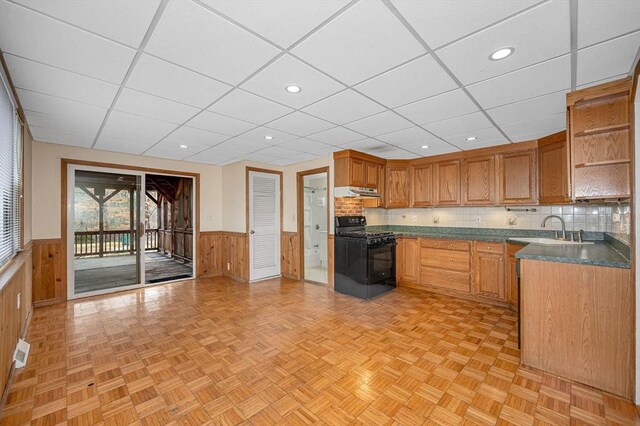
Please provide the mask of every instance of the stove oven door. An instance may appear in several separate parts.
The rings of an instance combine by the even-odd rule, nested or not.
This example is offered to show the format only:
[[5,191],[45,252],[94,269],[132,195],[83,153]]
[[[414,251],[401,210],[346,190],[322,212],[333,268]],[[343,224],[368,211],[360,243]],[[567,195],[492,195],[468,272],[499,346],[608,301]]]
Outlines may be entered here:
[[391,284],[395,284],[395,274],[396,270],[395,265],[395,261],[396,243],[387,241],[383,243],[368,246],[368,278],[369,284],[376,284],[386,282]]

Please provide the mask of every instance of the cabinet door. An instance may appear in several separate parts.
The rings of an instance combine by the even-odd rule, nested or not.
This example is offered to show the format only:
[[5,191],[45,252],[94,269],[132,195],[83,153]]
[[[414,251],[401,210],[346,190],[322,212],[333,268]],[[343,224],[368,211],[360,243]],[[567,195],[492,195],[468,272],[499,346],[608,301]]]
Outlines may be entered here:
[[412,177],[411,182],[412,189],[411,202],[411,206],[416,207],[432,206],[434,204],[433,195],[433,167],[432,163],[427,165],[415,166],[411,168]]
[[404,282],[414,283],[418,282],[419,270],[419,260],[418,262],[419,244],[417,238],[406,238],[402,240],[402,246],[400,250],[402,254],[398,260],[401,272],[400,276],[400,280]]
[[354,186],[366,186],[366,164],[364,160],[350,158],[350,184]]
[[495,155],[484,156],[471,158],[463,160],[463,204],[468,205],[491,205],[495,204]]
[[504,254],[477,252],[475,258],[475,281],[474,286],[476,295],[503,301],[506,301],[505,270]]
[[536,162],[536,150],[527,150],[498,154],[499,182],[499,204],[537,204],[537,190],[536,175],[537,171]]
[[385,189],[386,195],[386,208],[405,208],[409,207],[409,167],[401,166],[392,166],[387,167],[386,176],[386,185]]
[[366,184],[365,186],[373,188],[378,188],[378,164],[370,162],[365,162],[366,174]]
[[570,202],[569,189],[569,160],[568,145],[566,137],[566,132],[562,132],[539,139],[538,158],[539,194],[539,202],[542,204],[553,204]]
[[460,160],[454,160],[452,161],[441,162],[435,164],[435,195],[437,205],[460,205]]

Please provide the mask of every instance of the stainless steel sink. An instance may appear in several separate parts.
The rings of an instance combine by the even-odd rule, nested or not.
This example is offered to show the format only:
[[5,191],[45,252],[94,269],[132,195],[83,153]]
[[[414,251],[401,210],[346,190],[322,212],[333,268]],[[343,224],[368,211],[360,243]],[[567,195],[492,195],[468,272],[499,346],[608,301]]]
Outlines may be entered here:
[[572,241],[560,240],[552,238],[546,238],[524,237],[512,237],[508,240],[514,241],[523,242],[531,244],[550,245],[583,245],[594,244],[594,242],[588,241],[579,242],[577,241]]

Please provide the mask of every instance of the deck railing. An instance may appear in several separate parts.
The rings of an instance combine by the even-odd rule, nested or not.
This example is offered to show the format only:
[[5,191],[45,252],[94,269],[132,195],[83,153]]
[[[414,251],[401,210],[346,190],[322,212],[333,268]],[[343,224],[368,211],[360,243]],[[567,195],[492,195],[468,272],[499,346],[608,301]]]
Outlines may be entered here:
[[[136,239],[131,237],[131,230],[110,230],[102,232],[102,243],[99,231],[85,231],[75,232],[75,244],[74,251],[75,257],[94,256],[102,256],[111,254],[128,253],[133,253],[136,249]],[[145,232],[145,251],[158,250],[158,229],[147,229]]]

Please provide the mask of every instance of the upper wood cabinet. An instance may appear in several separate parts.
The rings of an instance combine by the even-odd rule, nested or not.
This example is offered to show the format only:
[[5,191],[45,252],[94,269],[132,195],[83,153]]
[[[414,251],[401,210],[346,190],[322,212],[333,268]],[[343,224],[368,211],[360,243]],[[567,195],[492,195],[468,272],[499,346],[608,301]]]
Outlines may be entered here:
[[566,132],[564,131],[542,138],[538,140],[538,165],[539,187],[539,204],[559,204],[571,202],[570,189],[570,175],[569,146],[566,136]]
[[462,203],[465,205],[495,205],[495,155],[487,155],[464,159],[462,163]]
[[334,172],[334,186],[352,186],[374,188],[378,189],[381,184],[380,179],[380,167],[384,168],[385,160],[377,157],[351,150],[346,150],[334,153],[334,163],[335,167]]
[[411,207],[425,207],[434,205],[434,198],[433,189],[434,187],[433,164],[411,166]]
[[388,208],[405,208],[409,207],[410,201],[410,172],[409,161],[405,160],[391,160],[387,162],[386,173],[385,196],[385,206]]
[[367,186],[367,175],[366,164],[364,160],[354,158],[350,158],[350,174],[349,181],[351,185],[358,186]]
[[511,204],[535,204],[538,202],[537,198],[537,157],[535,148],[530,150],[518,151],[497,154],[498,168],[498,204],[508,205]]
[[577,200],[629,198],[631,193],[630,146],[630,121],[629,100],[631,85],[631,78],[625,79],[603,84],[567,94],[567,104],[569,111],[569,134],[571,149],[571,167],[573,175],[573,198]]
[[460,205],[461,196],[460,179],[460,160],[453,160],[435,163],[434,167],[435,197],[436,205],[447,205],[451,206]]

